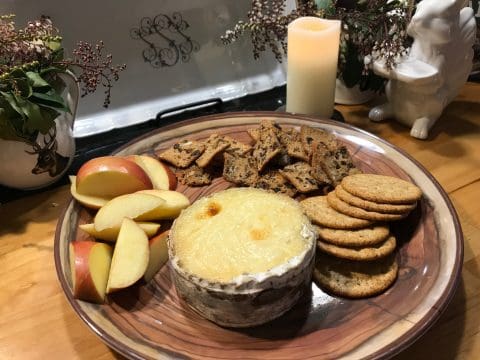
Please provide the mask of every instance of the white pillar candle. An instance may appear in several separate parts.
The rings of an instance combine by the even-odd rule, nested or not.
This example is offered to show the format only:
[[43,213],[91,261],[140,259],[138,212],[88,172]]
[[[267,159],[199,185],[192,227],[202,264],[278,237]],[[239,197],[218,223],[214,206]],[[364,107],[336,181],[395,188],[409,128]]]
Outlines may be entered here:
[[287,97],[286,112],[298,113],[330,118],[333,112],[339,45],[341,22],[337,20],[327,20],[314,17],[302,17],[291,22],[288,27],[287,76]]

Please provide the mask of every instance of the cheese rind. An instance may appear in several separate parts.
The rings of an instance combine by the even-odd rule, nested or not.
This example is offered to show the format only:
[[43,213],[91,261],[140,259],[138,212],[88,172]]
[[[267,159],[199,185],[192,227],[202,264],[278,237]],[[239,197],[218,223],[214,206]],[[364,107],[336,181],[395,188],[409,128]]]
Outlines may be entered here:
[[258,189],[236,188],[223,191],[201,199],[183,211],[172,227],[169,237],[169,249],[173,278],[179,295],[192,307],[203,316],[223,326],[242,327],[259,325],[279,316],[291,308],[302,295],[309,288],[315,251],[315,231],[297,202],[283,195],[274,194]]

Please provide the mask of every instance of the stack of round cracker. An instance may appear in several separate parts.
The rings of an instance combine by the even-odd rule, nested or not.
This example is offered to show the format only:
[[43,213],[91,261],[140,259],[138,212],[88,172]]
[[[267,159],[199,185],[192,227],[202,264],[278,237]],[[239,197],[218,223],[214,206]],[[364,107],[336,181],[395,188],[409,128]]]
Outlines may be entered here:
[[319,251],[314,272],[314,278],[322,287],[337,295],[357,298],[375,295],[385,290],[395,281],[398,271],[398,265],[395,255],[396,239],[390,232],[387,222],[403,219],[414,209],[422,194],[418,187],[406,181],[388,176],[369,174],[358,174],[345,177],[335,189],[326,196],[317,196],[306,199],[301,202],[306,214],[317,226],[319,238],[317,244]]

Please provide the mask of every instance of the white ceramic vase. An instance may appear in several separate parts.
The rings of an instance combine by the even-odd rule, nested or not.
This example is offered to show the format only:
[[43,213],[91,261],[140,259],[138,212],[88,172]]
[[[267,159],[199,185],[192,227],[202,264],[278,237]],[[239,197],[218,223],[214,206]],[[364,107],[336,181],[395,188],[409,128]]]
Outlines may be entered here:
[[45,135],[39,133],[34,146],[18,141],[11,141],[0,139],[0,184],[6,186],[18,189],[26,190],[44,187],[53,183],[64,174],[72,162],[75,151],[75,143],[73,135],[73,127],[79,96],[79,88],[72,74],[68,73],[59,75],[65,83],[66,87],[62,95],[71,109],[71,113],[64,112],[55,119],[55,126]]

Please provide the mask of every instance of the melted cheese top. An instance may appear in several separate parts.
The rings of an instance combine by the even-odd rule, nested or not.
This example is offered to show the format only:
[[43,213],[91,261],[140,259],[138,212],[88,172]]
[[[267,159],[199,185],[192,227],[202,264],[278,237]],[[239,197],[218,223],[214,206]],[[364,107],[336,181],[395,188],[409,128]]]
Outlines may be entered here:
[[235,188],[216,193],[212,196],[198,200],[178,217],[171,232],[171,239],[177,259],[181,267],[189,273],[210,281],[228,282],[242,275],[252,275],[265,272],[286,263],[293,258],[302,254],[312,245],[312,236],[305,232],[305,227],[310,225],[297,202],[287,197],[256,189]]

